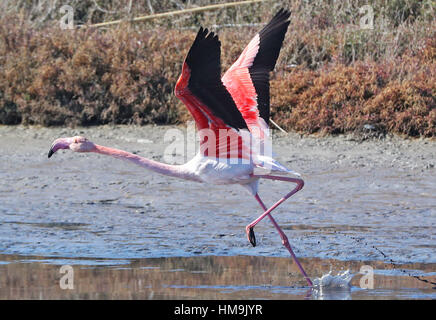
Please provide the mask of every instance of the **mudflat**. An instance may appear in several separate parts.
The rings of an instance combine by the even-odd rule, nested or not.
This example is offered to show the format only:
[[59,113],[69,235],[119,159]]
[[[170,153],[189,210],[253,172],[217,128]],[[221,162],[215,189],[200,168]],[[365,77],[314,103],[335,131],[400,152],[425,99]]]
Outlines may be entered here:
[[[77,154],[68,150],[60,151],[48,160],[47,153],[53,140],[62,136],[84,135],[95,143],[122,149],[160,161],[174,144],[172,133],[179,132],[186,138],[184,126],[103,126],[73,129],[14,126],[0,126],[0,255],[25,257],[36,256],[40,259],[68,259],[74,265],[74,259],[93,261],[97,266],[99,259],[124,259],[123,264],[136,259],[219,256],[224,257],[250,256],[286,258],[287,254],[275,230],[266,219],[256,227],[257,247],[253,248],[246,239],[244,227],[262,213],[253,197],[239,186],[212,186],[160,176],[126,162],[95,154]],[[273,212],[274,216],[287,234],[297,256],[304,258],[331,259],[338,261],[378,261],[394,268],[402,264],[430,264],[425,273],[431,277],[436,270],[432,267],[436,260],[436,167],[436,141],[427,139],[405,139],[393,136],[363,140],[354,136],[331,136],[325,137],[303,136],[294,133],[284,134],[274,132],[273,145],[277,160],[303,175],[305,188]],[[292,187],[282,182],[261,182],[259,193],[266,204],[272,204]],[[184,149],[186,140],[181,140],[182,147],[174,149],[174,160],[180,163],[189,160]]]

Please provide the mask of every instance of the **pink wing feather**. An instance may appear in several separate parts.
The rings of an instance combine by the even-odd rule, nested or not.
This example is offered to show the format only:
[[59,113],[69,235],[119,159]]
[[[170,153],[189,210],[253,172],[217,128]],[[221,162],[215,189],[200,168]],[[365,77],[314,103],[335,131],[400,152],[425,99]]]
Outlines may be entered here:
[[254,59],[259,51],[259,34],[257,34],[250,42],[233,65],[227,71],[222,78],[222,81],[227,89],[230,93],[238,108],[246,122],[251,132],[253,127],[260,127],[259,118],[260,120],[259,112],[257,108],[257,94],[252,80],[250,76],[249,69],[253,64]]
[[290,12],[282,8],[265,27],[257,34],[252,39],[236,61],[222,77],[222,81],[234,100],[237,107],[246,122],[249,129],[255,137],[263,140],[267,133],[270,110],[269,91],[269,72],[273,70],[277,60],[289,23]]

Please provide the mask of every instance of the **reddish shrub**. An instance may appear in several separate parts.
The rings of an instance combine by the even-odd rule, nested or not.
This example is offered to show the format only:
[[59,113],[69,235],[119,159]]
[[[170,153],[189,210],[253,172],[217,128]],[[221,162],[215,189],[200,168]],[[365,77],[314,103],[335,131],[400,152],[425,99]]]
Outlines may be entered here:
[[[343,1],[331,5],[327,2],[306,3],[281,0],[273,3],[234,8],[149,22],[141,26],[124,24],[106,29],[93,29],[63,30],[47,20],[39,23],[34,14],[36,9],[26,6],[19,8],[21,15],[0,14],[0,124],[80,125],[115,124],[177,123],[191,118],[186,109],[173,93],[184,57],[195,35],[195,29],[177,30],[168,27],[208,26],[218,23],[258,23],[282,5],[293,9],[292,22],[271,81],[272,117],[277,123],[287,129],[307,133],[341,133],[357,131],[369,123],[382,131],[413,136],[436,136],[436,50],[435,21],[418,1],[370,1],[375,9],[385,8],[385,16],[377,15],[374,30],[359,30],[358,3]],[[260,27],[220,28],[223,69],[228,68]],[[85,0],[80,2],[74,1],[79,22],[108,20],[124,17],[126,6],[112,0],[105,3],[106,13],[95,7],[95,2]],[[174,8],[174,1],[164,1],[155,5],[156,12]],[[138,1],[132,8],[134,15],[147,5],[147,1]],[[200,4],[209,4],[210,0],[202,0]]]

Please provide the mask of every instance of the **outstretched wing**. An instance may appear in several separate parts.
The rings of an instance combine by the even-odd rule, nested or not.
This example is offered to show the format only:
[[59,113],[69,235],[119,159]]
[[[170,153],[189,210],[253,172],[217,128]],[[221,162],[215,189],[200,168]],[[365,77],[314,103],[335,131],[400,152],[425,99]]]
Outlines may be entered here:
[[204,116],[208,123],[209,128],[211,123],[221,127],[230,127],[236,129],[246,129],[247,125],[231,96],[221,81],[220,42],[217,35],[212,32],[209,33],[207,29],[200,28],[200,29],[188,53],[182,68],[182,73],[176,85],[175,92],[176,96],[184,102],[188,107],[197,123],[203,128],[205,124],[204,119],[197,121],[199,117]]
[[[235,153],[241,157],[242,142],[239,139],[239,131],[242,129],[248,129],[247,125],[236,105],[231,95],[227,90],[221,80],[220,43],[218,36],[201,27],[187,55],[182,68],[182,73],[175,87],[175,95],[185,104],[195,120],[200,131],[200,150],[203,146],[203,155],[209,156],[212,152],[210,130],[217,136],[213,142],[216,147],[216,155],[221,155],[225,152],[226,158],[235,156]],[[219,133],[220,129],[225,129],[227,134],[232,135],[238,139],[233,139],[239,146],[231,146],[225,141],[219,139]],[[208,143],[209,148],[204,149],[205,143]],[[205,133],[204,129],[211,129]],[[207,136],[207,141],[203,137]]]
[[237,60],[224,75],[222,79],[225,86],[230,93],[238,108],[246,122],[250,130],[254,133],[254,129],[259,129],[262,133],[268,126],[270,111],[269,74],[274,68],[286,33],[289,25],[290,12],[282,8],[263,29],[257,34],[253,38]]

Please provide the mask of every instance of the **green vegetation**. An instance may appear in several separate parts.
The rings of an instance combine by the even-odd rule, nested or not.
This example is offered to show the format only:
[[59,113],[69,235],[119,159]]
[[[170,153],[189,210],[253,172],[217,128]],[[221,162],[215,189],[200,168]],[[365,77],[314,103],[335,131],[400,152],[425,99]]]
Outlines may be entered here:
[[[368,124],[380,131],[413,136],[435,137],[436,130],[436,2],[415,0],[345,1],[273,1],[131,24],[127,22],[107,28],[78,28],[74,30],[62,30],[59,25],[61,5],[55,1],[5,0],[0,15],[0,124],[73,125],[171,123],[184,122],[189,116],[186,109],[173,93],[184,57],[200,24],[218,32],[222,43],[223,69],[229,67],[259,28],[282,6],[292,10],[292,21],[275,71],[272,75],[271,90],[272,119],[284,128],[304,133],[343,133],[359,131]],[[142,0],[128,1],[75,0],[68,3],[74,8],[75,24],[94,23],[169,11],[227,1],[164,1]],[[359,8],[370,3],[374,12],[373,29],[360,29],[360,22],[366,13],[359,13]]]

